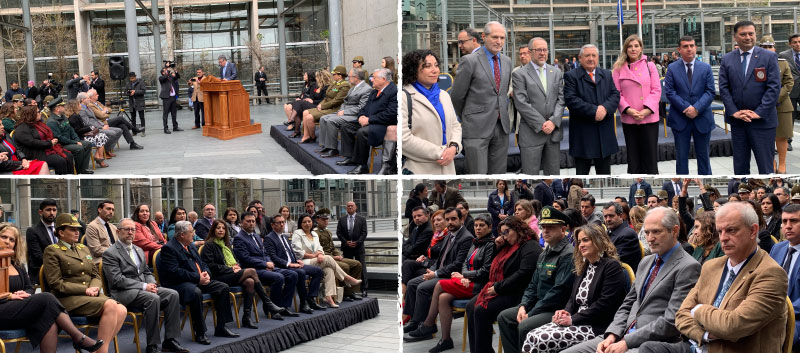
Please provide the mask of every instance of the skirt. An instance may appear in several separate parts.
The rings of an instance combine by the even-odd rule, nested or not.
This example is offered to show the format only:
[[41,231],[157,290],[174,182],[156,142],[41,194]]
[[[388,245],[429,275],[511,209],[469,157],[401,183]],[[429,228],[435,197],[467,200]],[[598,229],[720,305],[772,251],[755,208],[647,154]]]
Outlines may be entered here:
[[451,278],[441,280],[437,283],[443,288],[441,289],[445,292],[451,294],[457,298],[455,299],[468,299],[473,297],[474,282],[470,282],[469,287],[464,287],[460,282],[461,279],[455,279]]
[[793,138],[793,112],[778,112],[778,125],[776,131],[776,138]]
[[562,326],[552,323],[550,323],[528,332],[522,347],[522,352],[553,353],[560,352],[570,347],[595,338],[595,335],[591,326],[587,325],[571,326]]
[[99,132],[93,136],[84,136],[83,139],[88,142],[93,143],[91,144],[95,147],[102,147],[106,144],[108,140],[108,136],[105,133]]
[[55,322],[56,319],[65,309],[56,298],[50,293],[39,293],[31,296],[23,300],[9,300],[0,304],[0,329],[6,330],[19,329],[25,329],[27,337],[34,348],[38,346],[45,335]]
[[230,286],[241,286],[240,282],[241,278],[244,273],[244,268],[237,273],[230,273],[223,275],[215,276],[213,279],[224,283]]
[[294,101],[290,103],[292,105],[292,109],[297,112],[297,113],[301,118],[303,113],[303,112],[308,109],[315,108],[316,104],[308,102],[304,100],[300,100],[298,101]]
[[27,169],[23,169],[12,172],[13,175],[37,175],[41,172],[41,168],[43,167],[45,163],[44,161],[36,160],[30,160],[29,163],[29,168]]
[[71,316],[77,316],[96,317],[102,314],[104,303],[111,298],[101,294],[99,296],[93,297],[84,295],[78,296],[69,296],[58,298],[59,302],[63,305]]

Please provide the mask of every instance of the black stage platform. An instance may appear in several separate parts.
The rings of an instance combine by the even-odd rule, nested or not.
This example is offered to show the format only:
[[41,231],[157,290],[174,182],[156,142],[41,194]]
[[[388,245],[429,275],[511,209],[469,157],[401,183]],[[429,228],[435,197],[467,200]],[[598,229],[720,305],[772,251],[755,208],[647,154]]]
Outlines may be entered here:
[[[298,317],[286,318],[282,321],[270,320],[265,317],[262,310],[258,310],[260,323],[254,323],[259,329],[236,328],[235,321],[226,325],[233,331],[241,335],[239,338],[226,338],[214,337],[213,318],[210,312],[206,317],[207,335],[212,343],[210,346],[201,345],[191,341],[190,324],[187,322],[178,340],[180,344],[192,352],[235,353],[270,353],[285,350],[296,345],[328,335],[352,325],[377,317],[379,313],[379,304],[377,299],[368,297],[358,301],[340,303],[340,308],[315,311],[313,315],[302,314]],[[118,335],[119,353],[136,353],[136,347],[133,341],[133,330],[131,325],[124,325]],[[67,338],[59,338],[58,353],[76,352]],[[141,352],[145,352],[146,342],[146,334],[144,328],[140,328],[139,336],[141,344]],[[30,342],[20,342],[20,352],[32,352]],[[6,344],[6,349],[10,352],[14,350],[14,343]],[[90,337],[96,337],[96,330],[90,330]],[[259,309],[262,303],[258,301]],[[112,346],[109,352],[114,352]],[[241,308],[239,315],[241,319]]]
[[[319,153],[313,151],[320,148],[318,143],[299,144],[301,138],[291,138],[288,136],[294,132],[286,129],[285,125],[274,125],[270,127],[270,136],[279,144],[296,160],[315,175],[330,174],[345,174],[356,166],[341,166],[334,164],[338,161],[344,160],[344,157],[328,158],[321,158]],[[380,170],[382,162],[382,153],[378,153],[373,162],[373,172]],[[319,138],[319,128],[317,128],[317,135]]]

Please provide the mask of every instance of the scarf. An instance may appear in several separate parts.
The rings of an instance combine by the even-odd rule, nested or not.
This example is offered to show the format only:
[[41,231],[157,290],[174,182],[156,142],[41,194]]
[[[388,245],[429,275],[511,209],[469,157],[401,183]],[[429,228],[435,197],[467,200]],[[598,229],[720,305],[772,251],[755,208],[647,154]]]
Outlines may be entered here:
[[[52,140],[54,137],[53,132],[44,122],[38,121],[33,124],[33,126],[37,131],[40,135],[42,140]],[[50,147],[45,150],[46,155],[58,154],[61,158],[67,158],[60,144],[56,143],[56,144]]]
[[446,130],[445,115],[444,110],[439,98],[440,92],[441,92],[439,88],[438,83],[433,84],[429,90],[423,86],[418,82],[414,82],[413,85],[419,93],[420,92],[431,103],[437,112],[439,116],[441,122],[442,132],[442,146],[447,144],[446,134]]
[[445,229],[438,233],[439,234],[435,233],[431,240],[431,242],[427,250],[427,257],[431,259],[431,249],[442,239],[448,234],[448,228],[445,228]]
[[221,248],[223,255],[225,263],[227,266],[231,267],[237,263],[237,262],[231,250],[224,242],[222,238],[214,238],[213,242]]
[[489,280],[485,286],[481,289],[476,302],[476,306],[479,305],[486,309],[490,300],[497,296],[497,294],[488,294],[488,288],[492,287],[494,283],[504,280],[504,274],[503,272],[504,266],[507,261],[519,248],[524,242],[522,239],[514,245],[503,247],[493,260],[490,269]]
[[10,150],[11,154],[10,158],[14,161],[19,161],[19,160],[16,155],[16,148],[9,142],[3,137],[2,142],[4,146]]

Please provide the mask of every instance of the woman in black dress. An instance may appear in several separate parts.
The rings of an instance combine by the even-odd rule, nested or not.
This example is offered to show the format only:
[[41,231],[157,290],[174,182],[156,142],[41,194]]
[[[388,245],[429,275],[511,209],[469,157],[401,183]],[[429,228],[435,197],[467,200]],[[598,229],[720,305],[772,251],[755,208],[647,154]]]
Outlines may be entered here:
[[7,249],[13,250],[15,254],[9,272],[9,284],[10,296],[0,299],[0,329],[4,330],[25,329],[27,337],[33,347],[40,346],[40,351],[44,353],[56,352],[59,330],[64,330],[73,339],[73,345],[76,350],[82,349],[91,352],[95,351],[103,345],[103,340],[96,341],[86,336],[73,325],[63,306],[59,302],[52,293],[44,293],[34,294],[35,290],[27,273],[24,265],[26,258],[25,242],[21,242],[19,231],[15,226],[9,223],[1,223],[0,228],[0,250]]
[[308,71],[303,74],[304,85],[300,96],[294,100],[284,105],[284,110],[288,120],[283,124],[289,126],[286,130],[292,130],[294,120],[297,115],[302,116],[302,110],[301,105],[306,105],[301,102],[312,103],[314,100],[313,95],[318,88],[317,81],[317,77],[315,71]]
[[289,137],[298,137],[302,136],[302,132],[300,130],[304,110],[317,107],[325,97],[327,89],[333,82],[332,76],[330,72],[326,70],[321,70],[315,73],[316,81],[316,86],[309,90],[309,95],[302,100],[296,101],[296,105],[292,109],[293,111],[291,117],[293,121],[286,129],[296,131]]
[[257,293],[263,304],[265,315],[272,314],[272,319],[282,320],[281,313],[283,309],[273,304],[263,287],[255,269],[251,268],[244,269],[240,267],[233,253],[229,228],[225,221],[217,219],[212,224],[201,253],[201,259],[209,267],[211,278],[225,283],[231,286],[240,286],[244,288],[242,327],[255,329],[259,328],[251,323],[251,315],[254,295]]

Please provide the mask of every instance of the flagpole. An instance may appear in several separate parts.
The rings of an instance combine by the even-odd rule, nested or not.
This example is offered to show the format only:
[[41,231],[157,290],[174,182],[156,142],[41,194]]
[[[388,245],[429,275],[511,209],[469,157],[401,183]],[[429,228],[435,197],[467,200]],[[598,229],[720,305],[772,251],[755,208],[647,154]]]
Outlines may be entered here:
[[621,0],[618,0],[618,7],[617,11],[618,19],[618,25],[619,37],[620,51],[622,50],[623,44],[623,35],[622,31],[624,22],[624,12],[623,12]]
[[638,35],[641,39],[642,37],[642,14],[643,10],[642,5],[642,0],[636,0],[637,4],[637,15],[638,31]]

